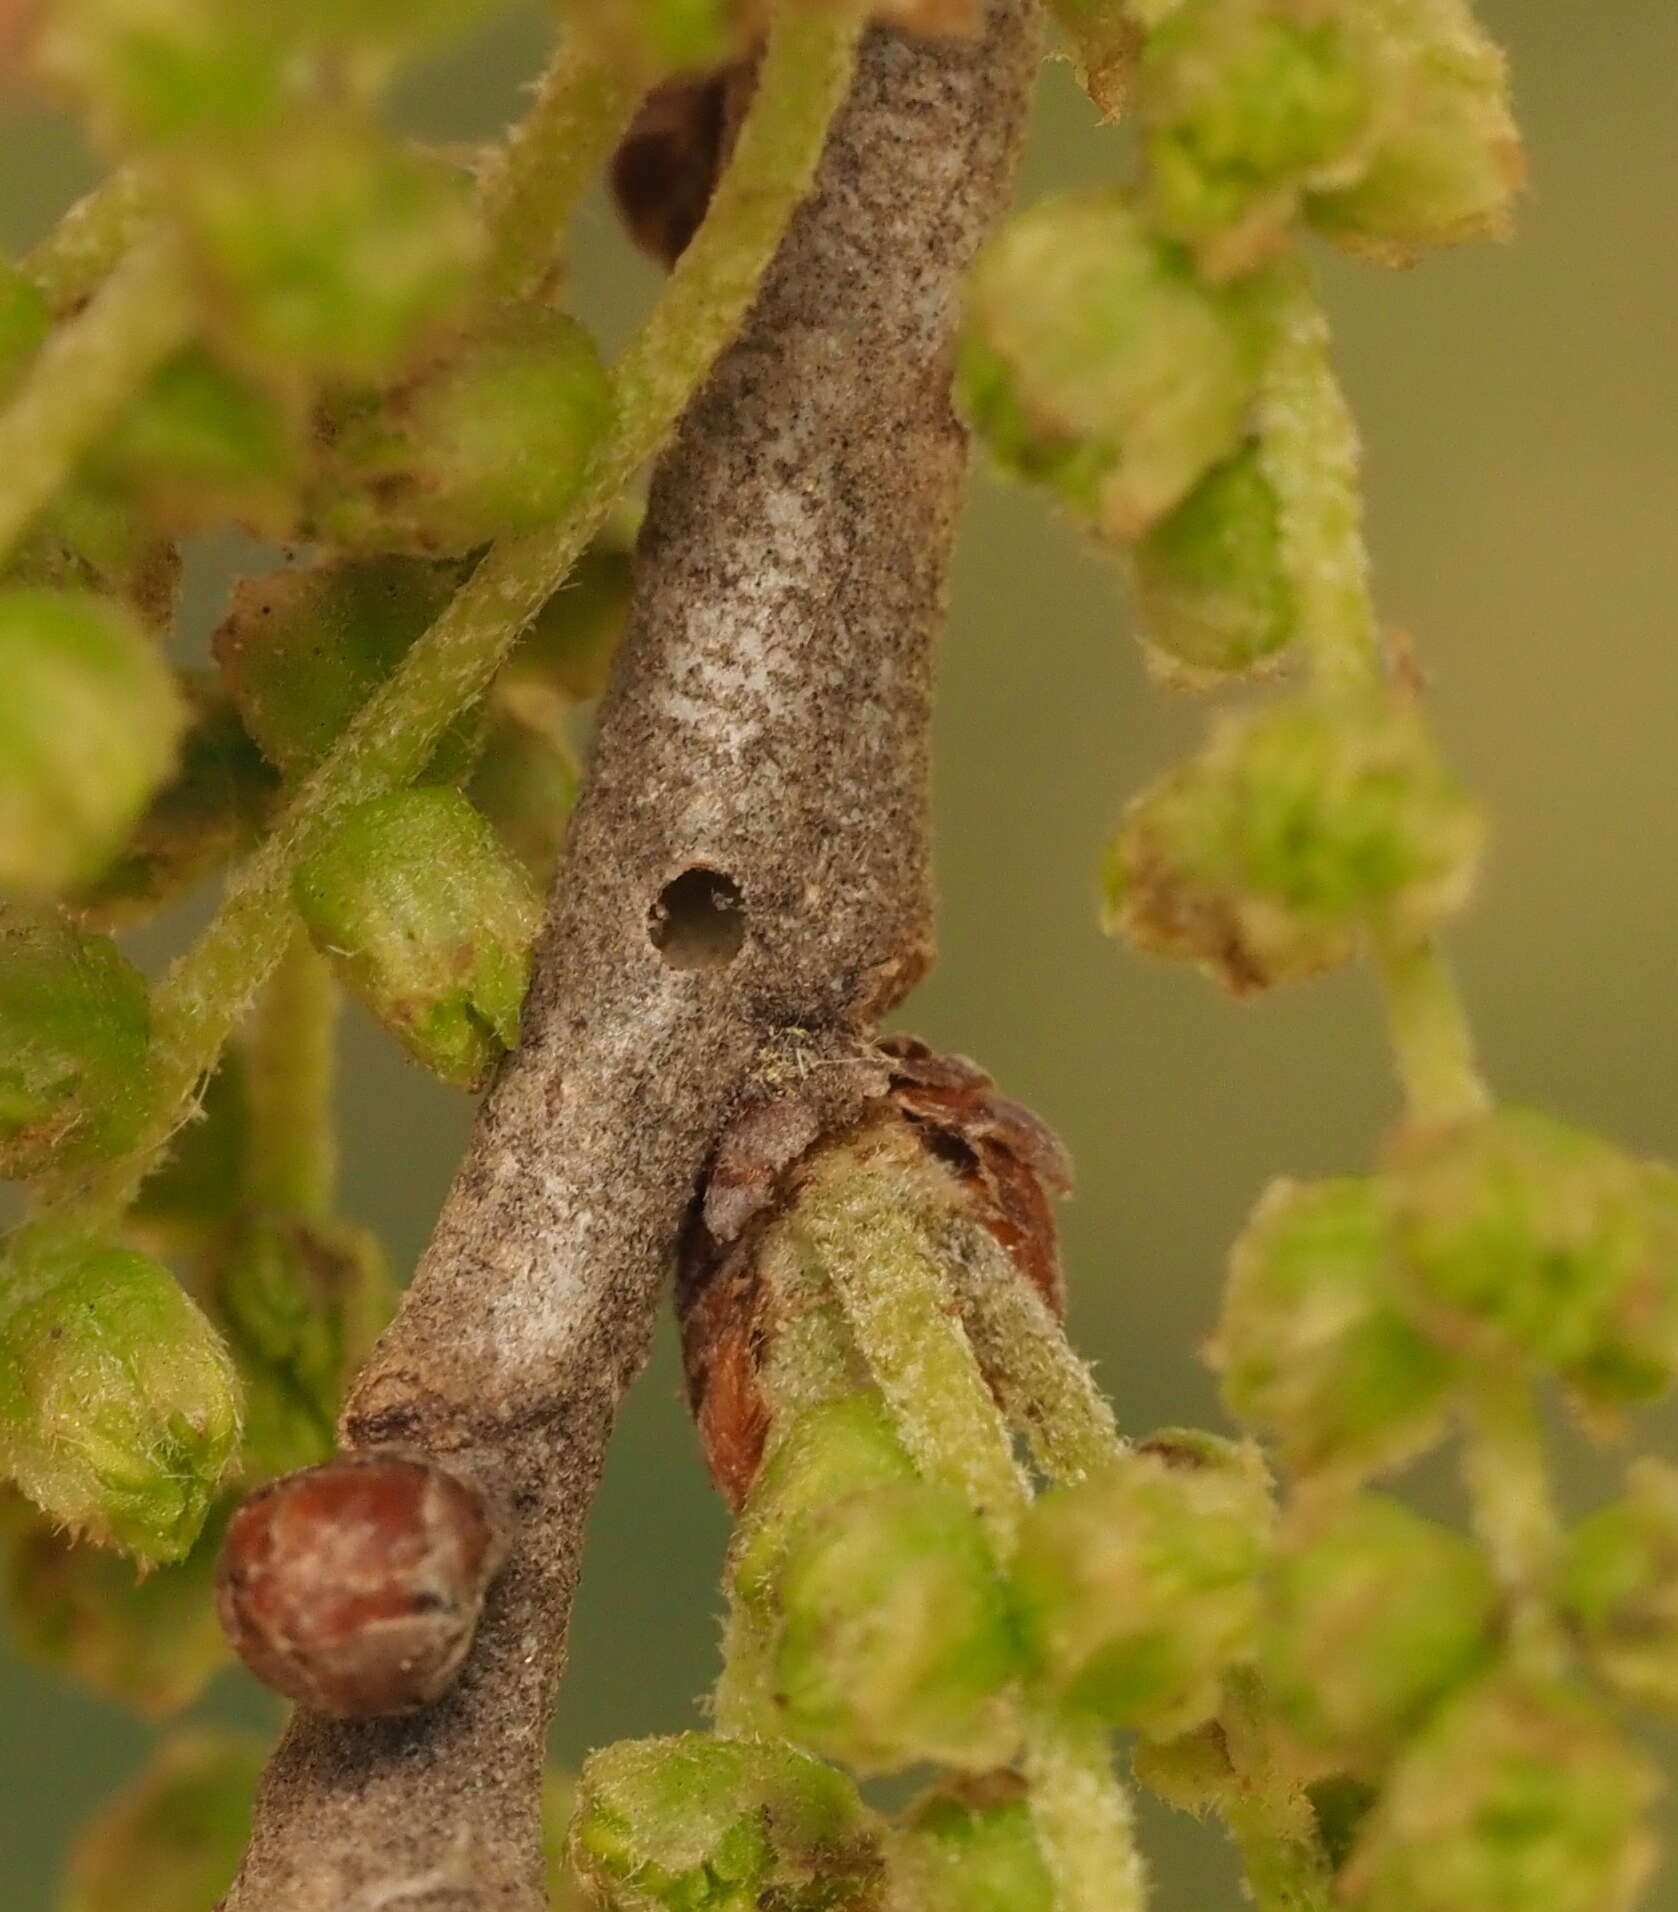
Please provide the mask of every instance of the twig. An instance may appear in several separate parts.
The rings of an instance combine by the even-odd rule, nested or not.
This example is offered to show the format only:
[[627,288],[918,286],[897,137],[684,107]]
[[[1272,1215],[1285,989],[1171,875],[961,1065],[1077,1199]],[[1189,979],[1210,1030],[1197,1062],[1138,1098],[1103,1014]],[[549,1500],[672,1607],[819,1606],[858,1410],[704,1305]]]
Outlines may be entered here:
[[[476,1473],[507,1510],[514,1548],[460,1685],[438,1707],[407,1722],[348,1724],[297,1716],[265,1781],[254,1837],[227,1912],[536,1912],[542,1903],[537,1815],[546,1720],[561,1664],[582,1526],[619,1398],[646,1355],[654,1302],[702,1162],[764,1041],[789,1023],[846,1040],[904,992],[928,958],[926,742],[931,642],[938,623],[964,450],[947,399],[958,281],[1009,187],[1034,51],[1019,0],[1002,0],[983,43],[943,49],[872,35],[811,200],[795,221],[744,334],[719,364],[657,475],[641,546],[635,615],[606,702],[526,1013],[527,1040],[500,1074],[407,1303],[355,1388],[344,1426],[354,1444],[400,1441],[445,1453]],[[701,865],[738,885],[745,937],[733,959],[679,967],[647,935],[665,885]],[[686,962],[707,944],[702,900],[681,943]]]

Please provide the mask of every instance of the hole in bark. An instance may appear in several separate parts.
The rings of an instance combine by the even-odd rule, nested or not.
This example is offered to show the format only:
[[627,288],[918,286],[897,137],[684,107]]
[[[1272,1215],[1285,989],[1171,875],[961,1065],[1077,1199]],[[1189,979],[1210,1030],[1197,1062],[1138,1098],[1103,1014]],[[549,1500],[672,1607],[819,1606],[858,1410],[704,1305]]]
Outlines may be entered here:
[[671,968],[687,970],[725,967],[741,949],[747,926],[741,889],[727,874],[697,865],[681,873],[663,888],[649,912],[648,933],[653,944]]

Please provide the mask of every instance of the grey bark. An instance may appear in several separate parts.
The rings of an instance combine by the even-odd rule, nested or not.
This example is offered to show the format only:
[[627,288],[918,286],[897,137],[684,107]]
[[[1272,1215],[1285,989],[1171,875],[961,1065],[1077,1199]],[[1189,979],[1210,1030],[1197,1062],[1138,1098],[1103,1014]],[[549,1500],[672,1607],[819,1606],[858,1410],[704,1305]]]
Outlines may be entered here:
[[[525,1012],[525,1041],[500,1072],[401,1314],[359,1378],[343,1422],[347,1442],[425,1448],[473,1474],[503,1507],[513,1544],[459,1686],[437,1707],[406,1721],[335,1722],[300,1712],[272,1762],[228,1912],[528,1912],[543,1907],[538,1837],[540,1773],[588,1509],[619,1400],[644,1360],[659,1292],[706,1154],[753,1077],[851,1046],[918,976],[931,956],[926,762],[931,665],[965,453],[949,400],[953,324],[964,270],[1010,191],[1036,49],[1028,0],[997,0],[980,41],[939,46],[871,32],[812,194],[791,228],[741,337],[720,361],[658,469],[640,547],[633,623],[617,662]],[[650,935],[666,884],[696,866],[727,875],[741,897],[736,917],[677,912],[662,951]]]

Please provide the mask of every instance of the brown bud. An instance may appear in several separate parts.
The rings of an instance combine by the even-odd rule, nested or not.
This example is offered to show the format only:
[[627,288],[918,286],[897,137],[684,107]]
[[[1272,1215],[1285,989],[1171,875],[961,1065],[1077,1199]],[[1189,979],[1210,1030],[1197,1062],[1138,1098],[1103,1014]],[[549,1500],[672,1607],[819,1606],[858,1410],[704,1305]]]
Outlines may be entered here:
[[286,1697],[337,1717],[411,1712],[435,1702],[451,1684],[471,1643],[487,1588],[504,1559],[504,1545],[480,1491],[427,1457],[385,1449],[350,1453],[275,1481],[251,1496],[232,1517],[216,1577],[219,1616],[229,1641],[255,1675]]
[[989,1076],[966,1058],[940,1055],[909,1035],[881,1039],[871,1055],[823,1061],[800,1075],[796,1088],[748,1104],[719,1140],[681,1247],[676,1298],[690,1403],[712,1479],[736,1512],[743,1505],[763,1455],[772,1415],[758,1375],[775,1327],[775,1299],[759,1275],[759,1252],[766,1229],[795,1208],[802,1181],[826,1148],[876,1124],[903,1123],[960,1184],[974,1213],[1058,1317],[1065,1308],[1051,1195],[1070,1188],[1070,1162],[1058,1138],[1036,1115],[998,1092]]
[[627,231],[641,250],[668,269],[674,266],[702,223],[723,164],[728,142],[731,77],[739,70],[730,68],[715,73],[677,78],[655,88],[643,102],[610,162],[612,196]]

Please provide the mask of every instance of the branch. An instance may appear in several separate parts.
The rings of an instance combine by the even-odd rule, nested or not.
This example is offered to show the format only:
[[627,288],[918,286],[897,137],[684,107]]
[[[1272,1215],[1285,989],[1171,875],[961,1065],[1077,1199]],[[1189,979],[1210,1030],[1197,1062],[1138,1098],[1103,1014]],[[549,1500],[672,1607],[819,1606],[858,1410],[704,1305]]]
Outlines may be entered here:
[[999,0],[984,43],[950,49],[871,35],[810,201],[796,219],[742,337],[720,363],[658,471],[639,557],[636,613],[608,696],[526,1011],[526,1040],[500,1074],[403,1311],[358,1382],[344,1419],[351,1443],[418,1445],[472,1472],[507,1510],[514,1546],[459,1686],[433,1710],[408,1720],[344,1723],[298,1714],[265,1781],[252,1846],[226,1912],[536,1912],[542,1904],[537,1817],[546,1724],[563,1657],[582,1526],[620,1397],[644,1360],[657,1296],[703,1161],[761,1054],[790,1037],[817,1054],[852,1041],[906,991],[928,961],[927,740],[931,659],[964,460],[947,396],[956,298],[967,263],[1009,189],[1034,54],[1022,0]]

